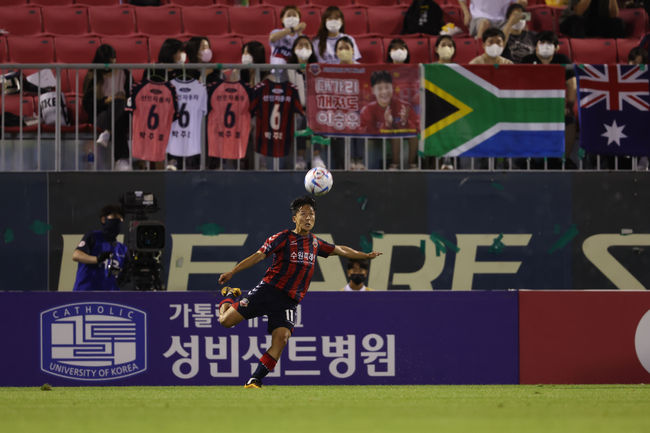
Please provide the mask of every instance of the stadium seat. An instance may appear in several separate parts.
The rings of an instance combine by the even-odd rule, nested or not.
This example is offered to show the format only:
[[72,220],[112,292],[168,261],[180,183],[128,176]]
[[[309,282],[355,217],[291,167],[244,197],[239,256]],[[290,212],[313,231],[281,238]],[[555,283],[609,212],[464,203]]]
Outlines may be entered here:
[[148,38],[148,43],[149,57],[152,62],[156,62],[161,48],[163,44],[166,39],[171,38],[177,39],[183,41],[187,40],[186,35],[182,35],[150,35]]
[[376,7],[368,8],[368,33],[391,34],[400,34],[403,29],[404,16],[408,7],[405,6],[391,6],[387,7]]
[[106,6],[119,5],[121,2],[121,0],[75,0],[75,4],[78,4],[90,6]]
[[[88,122],[88,115],[83,108],[82,103],[83,95],[72,92],[65,92],[65,99],[66,105],[68,112],[68,117],[71,125],[78,124],[81,128],[89,127]],[[70,128],[70,129],[74,130],[74,127]],[[78,122],[76,116],[78,115]]]
[[469,34],[469,31],[467,27],[464,23],[463,18],[462,10],[456,2],[455,4],[449,3],[449,4],[442,6],[443,14],[443,21],[446,23],[450,22],[463,31],[463,34]]
[[237,37],[227,37],[209,36],[208,38],[210,42],[213,53],[213,57],[212,62],[217,63],[240,63],[241,59],[242,45],[242,40]]
[[411,64],[424,63],[430,63],[430,56],[429,37],[408,37],[408,35],[395,35],[392,37],[383,38],[383,44],[385,51],[384,60],[387,58],[390,41],[395,38],[402,38],[406,43],[409,51]]
[[556,32],[558,30],[556,27],[556,22],[553,8],[545,6],[538,6],[534,7],[529,7],[528,10],[531,14],[531,21],[529,25],[529,29],[536,32],[547,31],[552,31]]
[[168,7],[141,7],[135,9],[136,22],[138,32],[149,35],[165,35],[178,34],[182,33],[182,25],[180,8],[173,6]]
[[328,7],[334,5],[338,6],[339,7],[347,5],[351,5],[355,2],[352,0],[339,0],[335,1],[331,0],[310,0],[309,3],[313,5],[318,5]]
[[[310,36],[314,36],[317,32],[320,26],[321,18],[321,14],[322,8],[318,6],[311,5],[307,6],[300,6],[301,16],[301,20],[305,22],[307,26],[304,33]],[[277,15],[279,18],[279,10]]]
[[4,63],[7,62],[8,58],[7,54],[6,37],[2,36],[0,36],[0,63]]
[[368,33],[368,25],[367,8],[364,6],[358,6],[355,5],[351,6],[344,6],[340,7],[344,17],[344,33],[349,34],[354,36]]
[[20,94],[13,94],[11,95],[5,95],[4,100],[4,112],[8,112],[12,113],[16,115],[20,115],[21,106],[22,104],[22,116],[34,116],[35,112],[35,105],[34,100],[32,96],[23,94],[21,99]]
[[2,7],[15,6],[22,6],[26,4],[27,2],[27,0],[3,0],[1,1],[1,5]]
[[235,4],[239,4],[239,0],[215,0],[215,4],[217,5],[230,6],[234,6]]
[[42,8],[43,27],[45,33],[64,35],[79,35],[88,33],[88,12],[86,6],[80,6],[72,7],[68,6],[54,7],[55,6]]
[[[99,37],[79,35],[81,36],[58,36],[54,38],[55,55],[57,63],[92,63],[96,50],[101,45]],[[73,91],[77,90],[76,81],[79,80],[78,91],[83,92],[83,80],[88,70],[82,70],[68,69],[62,79],[63,84],[62,89],[65,91]]]
[[120,6],[121,7],[93,7],[89,8],[89,16],[90,32],[101,35],[127,35],[136,33],[134,12],[133,8]]
[[355,38],[358,47],[361,54],[361,58],[360,63],[368,64],[375,63],[384,63],[385,59],[385,52],[381,38],[372,36],[367,37],[361,36]]
[[52,37],[48,36],[39,37],[37,36],[26,36],[22,37],[16,36],[8,36],[7,41],[8,45],[9,61],[15,63],[52,63],[55,61],[54,48],[54,42]]
[[598,38],[584,39],[580,39],[572,38],[570,41],[571,47],[571,51],[573,55],[573,62],[578,63],[607,64],[615,64],[617,60],[616,42],[615,39],[602,39]]
[[[455,63],[466,64],[476,56],[482,53],[482,43],[475,38],[469,37],[467,38],[460,38],[454,39],[456,46],[456,51],[453,59]],[[430,39],[431,59],[434,63],[438,61],[437,55],[435,52],[435,41],[438,37],[433,37]]]
[[646,34],[648,27],[648,16],[645,10],[641,8],[625,9],[625,8],[620,9],[619,17],[624,21],[626,29],[626,36],[630,38],[639,38]]
[[221,6],[207,7],[193,7],[187,6],[182,8],[182,20],[185,33],[195,35],[220,35],[230,33],[229,24],[228,8]]
[[[132,36],[117,36],[101,37],[101,43],[110,45],[116,50],[116,63],[149,63],[150,61],[149,57],[148,42],[147,37],[134,35]],[[132,70],[133,78],[136,81],[141,81],[144,71],[140,69]]]
[[11,35],[17,36],[38,34],[42,32],[42,20],[40,7],[33,6],[0,7],[0,28],[6,30]]
[[266,34],[268,40],[268,34],[274,29],[279,28],[278,21],[276,17],[274,6],[259,5],[248,7],[233,7],[229,9],[230,23],[230,28],[232,33],[247,35],[253,35]]
[[617,49],[617,58],[619,64],[627,64],[628,60],[628,55],[631,50],[639,45],[639,40],[635,38],[630,38],[626,39],[616,39]]
[[559,48],[559,49],[558,53],[566,55],[569,59],[573,60],[573,55],[571,51],[571,46],[570,42],[568,38],[559,38],[558,42]]
[[48,7],[51,6],[61,6],[72,5],[74,2],[74,0],[31,0],[28,2],[32,5],[36,5]]
[[[355,0],[355,4],[360,5],[362,5],[371,7],[378,6],[394,6],[399,4],[398,0]],[[443,2],[438,2],[439,4]]]
[[307,5],[307,0],[261,0],[257,3],[250,3],[253,4],[262,4],[275,6],[279,6],[283,7],[292,5],[293,6],[297,6],[302,10],[302,6]]
[[170,4],[184,7],[187,6],[213,6],[215,1],[211,0],[170,0]]

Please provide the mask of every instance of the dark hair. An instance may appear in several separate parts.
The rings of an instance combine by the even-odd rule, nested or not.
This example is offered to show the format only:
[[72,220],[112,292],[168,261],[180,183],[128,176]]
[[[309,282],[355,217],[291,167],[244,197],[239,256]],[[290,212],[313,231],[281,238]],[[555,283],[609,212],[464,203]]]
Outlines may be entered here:
[[349,270],[353,268],[355,264],[358,264],[360,268],[367,270],[369,269],[369,263],[367,260],[359,259],[350,259],[348,260],[347,269]]
[[301,13],[299,9],[296,5],[287,5],[281,10],[280,15],[280,20],[288,10],[295,10],[298,14],[299,18],[301,17]]
[[163,43],[160,49],[158,56],[158,63],[175,63],[174,59],[174,55],[179,51],[183,51],[183,44],[180,40],[172,38],[167,38]]
[[116,58],[116,52],[114,48],[110,45],[106,44],[101,44],[97,49],[94,56],[92,63],[99,64],[106,64],[110,63],[110,60]]
[[454,40],[452,36],[448,35],[439,35],[437,39],[436,40],[434,48],[434,52],[436,52],[436,55],[439,59],[439,57],[436,50],[442,42],[446,39],[447,39],[451,42],[454,49],[454,53],[452,56],[452,60],[455,55],[456,49],[456,45]]
[[118,214],[123,217],[124,217],[124,213],[123,209],[120,205],[110,204],[103,207],[100,212],[100,218],[105,217],[111,214]]
[[336,41],[334,48],[335,54],[337,50],[339,43],[343,42],[347,43],[351,46],[353,51],[354,51],[354,44],[350,38],[346,36],[343,36]]
[[646,64],[648,59],[648,54],[646,50],[639,46],[638,46],[631,49],[628,55],[628,61],[634,61],[638,55],[642,57],[642,64]]
[[388,72],[384,70],[379,70],[381,71],[376,71],[372,72],[370,80],[371,82],[371,86],[374,86],[376,84],[384,82],[393,84],[392,83],[392,77],[389,72]]
[[[111,45],[105,44],[101,44],[96,51],[92,63],[97,64],[110,64],[112,59],[116,58],[116,51]],[[104,80],[104,76],[112,70],[106,69],[97,69],[95,70],[89,70],[84,80],[83,89],[85,94],[93,85],[93,75],[96,75],[96,80],[95,85],[101,90]]]
[[305,205],[310,205],[315,211],[316,207],[314,198],[310,196],[303,196],[295,199],[291,202],[290,207],[293,216],[295,216],[301,207]]
[[314,63],[318,62],[316,55],[314,54],[313,45],[310,39],[306,35],[302,35],[297,37],[294,42],[291,49],[291,53],[287,61],[288,65],[289,64],[301,63],[300,62],[295,53],[296,47],[300,40],[307,40],[312,48],[312,53],[306,63]]
[[196,36],[191,38],[185,43],[184,47],[184,51],[186,52],[189,63],[200,63],[198,55],[202,41],[204,40],[208,41],[208,45],[210,46],[209,40],[205,37],[201,36]]
[[254,40],[246,43],[242,46],[242,55],[245,49],[249,52],[253,59],[253,63],[266,63],[266,53],[265,46],[259,41]]
[[526,10],[525,9],[523,5],[516,3],[512,3],[507,9],[505,17],[507,21],[508,18],[509,20],[510,15],[515,11],[513,10],[520,9],[522,12]]
[[407,45],[403,39],[399,38],[395,38],[390,41],[388,46],[387,51],[386,63],[394,63],[393,59],[391,58],[390,53],[392,49],[404,47],[407,51],[407,56],[404,63],[410,63],[410,51]]
[[333,13],[338,12],[341,17],[342,25],[339,31],[341,33],[345,33],[345,25],[343,12],[336,6],[329,6],[323,13],[321,17],[321,22],[317,34],[316,39],[318,39],[318,46],[317,48],[320,55],[323,56],[326,50],[329,31],[327,30],[326,23],[327,20]]
[[502,38],[505,43],[505,39],[506,41],[505,34],[501,30],[495,27],[491,27],[484,31],[483,35],[482,36],[482,41],[485,43],[488,38],[498,36]]
[[536,39],[536,43],[543,42],[548,42],[552,43],[557,47],[559,43],[559,41],[557,35],[552,31],[543,31],[538,34]]

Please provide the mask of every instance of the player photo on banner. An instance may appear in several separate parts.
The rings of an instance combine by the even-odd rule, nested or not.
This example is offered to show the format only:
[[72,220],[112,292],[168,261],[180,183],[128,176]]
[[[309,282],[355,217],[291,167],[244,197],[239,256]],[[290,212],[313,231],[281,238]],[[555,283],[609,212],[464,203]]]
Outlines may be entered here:
[[316,134],[373,137],[404,137],[417,135],[419,131],[420,107],[418,66],[406,64],[348,65],[310,64],[307,68],[307,86],[308,92],[307,103],[308,125]]

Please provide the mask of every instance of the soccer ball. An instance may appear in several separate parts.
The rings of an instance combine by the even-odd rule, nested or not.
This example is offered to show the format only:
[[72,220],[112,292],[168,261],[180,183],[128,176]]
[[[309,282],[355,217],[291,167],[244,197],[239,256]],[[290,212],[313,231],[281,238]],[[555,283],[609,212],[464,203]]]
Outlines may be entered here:
[[332,189],[333,183],[333,176],[327,168],[316,167],[308,171],[305,176],[304,181],[305,189],[310,193],[316,196],[320,196],[326,194]]

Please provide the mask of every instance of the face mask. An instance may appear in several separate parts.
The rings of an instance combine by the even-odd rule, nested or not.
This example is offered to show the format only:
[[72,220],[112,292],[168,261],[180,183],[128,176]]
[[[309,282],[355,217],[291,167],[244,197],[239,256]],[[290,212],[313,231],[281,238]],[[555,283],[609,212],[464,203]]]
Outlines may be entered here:
[[497,44],[491,44],[493,45],[488,45],[485,49],[485,53],[490,57],[494,58],[500,56],[502,53],[504,49],[503,47]]
[[180,64],[184,64],[186,62],[187,58],[187,54],[185,52],[181,52],[180,58],[179,59],[177,63]]
[[200,54],[199,58],[201,62],[206,63],[210,62],[210,61],[212,58],[213,53],[212,53],[211,49],[207,49],[203,51]]
[[540,56],[544,58],[548,58],[553,56],[555,52],[555,47],[553,44],[541,43],[543,44],[539,44],[537,49]]
[[326,27],[329,32],[334,33],[338,33],[340,29],[342,26],[342,21],[338,19],[334,19],[336,20],[327,20],[326,23]]
[[351,50],[342,50],[337,52],[337,55],[339,59],[342,63],[351,62],[353,57],[353,54]]
[[511,28],[516,31],[520,31],[524,29],[526,25],[526,21],[524,20],[520,20],[520,21],[513,25],[512,26]]
[[358,273],[354,273],[350,275],[350,281],[351,281],[356,284],[361,284],[366,280],[366,276],[364,274]]
[[408,55],[407,51],[404,49],[397,49],[391,51],[390,54],[391,59],[396,63],[403,63],[406,59]]
[[438,48],[438,54],[441,60],[449,60],[453,57],[454,53],[455,52],[453,48],[448,46],[442,46]]
[[241,58],[241,63],[244,64],[251,64],[253,63],[253,59],[251,55],[249,54],[243,54]]
[[308,60],[312,54],[312,50],[308,48],[303,48],[301,49],[296,49],[295,53],[299,60],[304,61]]
[[108,240],[113,241],[121,231],[121,225],[122,223],[120,219],[105,219],[107,220],[103,223],[103,227],[102,231]]
[[300,19],[297,17],[287,17],[283,19],[283,23],[284,27],[288,29],[294,28],[299,25]]

